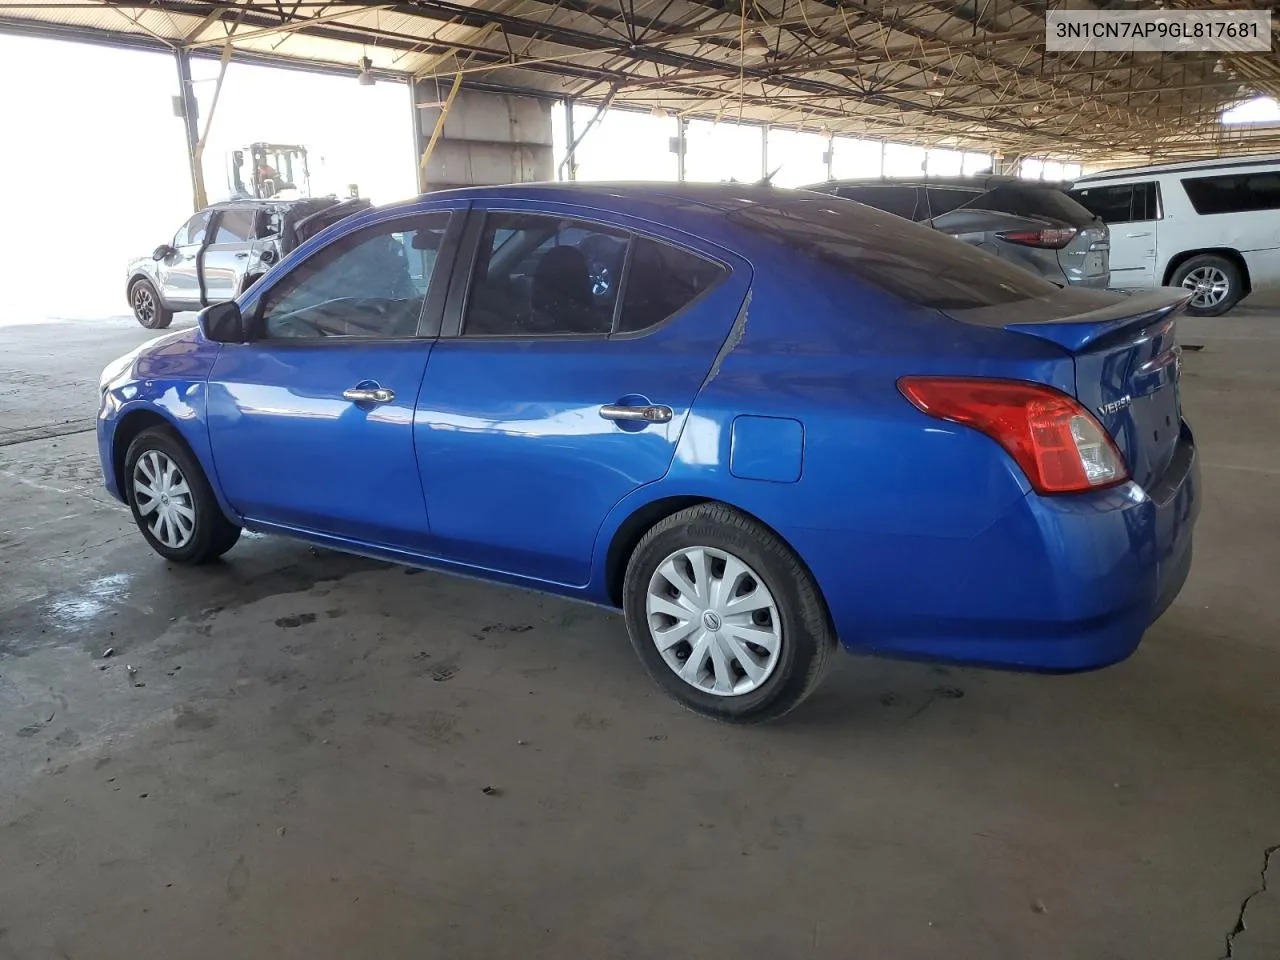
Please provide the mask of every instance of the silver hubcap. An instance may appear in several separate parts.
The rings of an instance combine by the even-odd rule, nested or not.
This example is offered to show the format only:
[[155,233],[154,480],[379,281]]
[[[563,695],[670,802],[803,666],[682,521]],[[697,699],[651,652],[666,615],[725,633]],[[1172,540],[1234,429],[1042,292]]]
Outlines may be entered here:
[[135,314],[139,319],[148,322],[155,317],[155,303],[150,291],[146,286],[140,284],[134,289],[133,302]]
[[1223,271],[1215,267],[1206,266],[1191,270],[1183,280],[1181,286],[1194,292],[1190,302],[1191,306],[1199,308],[1213,307],[1223,302],[1229,294],[1230,286],[1228,279]]
[[138,513],[153,536],[169,549],[180,549],[190,541],[194,532],[196,516],[193,495],[185,478],[175,463],[162,452],[150,449],[137,460],[133,474],[133,494]]
[[696,545],[676,551],[659,564],[650,581],[645,602],[650,635],[667,665],[685,682],[706,693],[722,696],[744,695],[760,687],[775,670],[783,644],[781,621],[774,599],[761,578],[744,562],[725,551]]

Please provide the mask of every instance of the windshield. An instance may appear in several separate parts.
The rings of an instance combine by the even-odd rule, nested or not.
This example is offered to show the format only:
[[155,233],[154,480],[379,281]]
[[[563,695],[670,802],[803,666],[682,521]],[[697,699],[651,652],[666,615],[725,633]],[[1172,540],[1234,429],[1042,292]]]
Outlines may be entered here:
[[761,234],[770,236],[799,253],[824,262],[909,303],[944,311],[971,309],[1043,297],[1059,288],[1024,270],[931,229],[862,204],[818,194],[781,193],[728,212],[728,219]]

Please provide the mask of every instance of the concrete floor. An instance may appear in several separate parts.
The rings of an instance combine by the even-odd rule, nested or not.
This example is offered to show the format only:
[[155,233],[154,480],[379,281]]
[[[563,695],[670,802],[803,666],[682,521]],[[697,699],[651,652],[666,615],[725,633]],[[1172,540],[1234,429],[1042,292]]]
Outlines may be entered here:
[[[0,327],[0,958],[696,957],[1221,958],[1247,899],[1263,886],[1264,851],[1280,842],[1280,311],[1245,308],[1217,321],[1186,321],[1185,405],[1199,434],[1206,490],[1194,571],[1180,599],[1127,663],[1088,676],[1036,677],[842,657],[825,687],[782,724],[752,730],[720,726],[688,715],[653,689],[631,654],[618,617],[531,594],[325,553],[291,541],[245,538],[223,564],[199,571],[169,567],[146,548],[123,510],[100,489],[91,432],[99,367],[148,335],[129,320]],[[1273,865],[1270,890],[1251,897],[1230,953],[1240,959],[1280,957],[1280,866]]]

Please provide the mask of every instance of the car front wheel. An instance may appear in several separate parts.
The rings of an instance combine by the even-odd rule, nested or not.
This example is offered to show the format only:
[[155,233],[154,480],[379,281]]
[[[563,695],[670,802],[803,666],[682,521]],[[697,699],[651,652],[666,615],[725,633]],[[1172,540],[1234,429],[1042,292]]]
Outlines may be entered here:
[[820,683],[837,640],[815,582],[795,553],[768,528],[724,504],[705,503],[683,510],[657,524],[642,539],[629,561],[624,582],[624,611],[632,644],[653,679],[684,706],[707,717],[732,722],[758,722],[778,718],[800,704]]
[[149,280],[139,279],[133,282],[129,289],[129,302],[135,318],[145,329],[165,329],[172,323],[173,313],[162,304],[155,288]]
[[216,559],[232,547],[240,536],[241,528],[228,520],[217,502],[207,478],[195,458],[170,428],[153,427],[138,434],[129,447],[125,459],[125,488],[134,519],[144,537],[155,551],[170,561],[187,564],[200,564]]

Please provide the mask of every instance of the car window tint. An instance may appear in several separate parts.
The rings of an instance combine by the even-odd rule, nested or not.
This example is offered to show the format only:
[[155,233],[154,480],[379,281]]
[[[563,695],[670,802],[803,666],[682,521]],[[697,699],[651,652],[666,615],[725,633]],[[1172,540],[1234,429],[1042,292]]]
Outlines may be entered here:
[[1160,215],[1158,200],[1158,185],[1153,181],[1134,184],[1133,207],[1133,216],[1135,221],[1147,221],[1159,219]]
[[828,264],[906,302],[941,310],[964,310],[1020,301],[1053,294],[1060,288],[1023,269],[931,229],[876,210],[821,197],[796,193],[793,197],[753,203],[726,214],[727,219],[769,237],[799,253]]
[[627,233],[587,222],[539,214],[493,213],[487,215],[474,269],[462,332],[464,336],[535,336],[577,334],[607,335],[611,330],[628,240]]
[[248,241],[251,237],[253,232],[253,214],[250,209],[224,209],[220,215],[214,243],[232,243]]
[[971,208],[1007,213],[1019,216],[1059,221],[1078,228],[1089,225],[1095,219],[1088,209],[1061,190],[1051,187],[1016,184],[1004,184],[988,191],[968,204]]
[[1090,186],[1075,189],[1070,193],[1074,199],[1107,224],[1119,224],[1154,218],[1147,216],[1144,197],[1147,195],[1133,184]]
[[343,237],[294,267],[264,295],[260,326],[268,339],[340,337],[402,338],[414,335],[451,214],[442,212],[372,226]]
[[1280,172],[1265,172],[1182,179],[1182,184],[1193,207],[1198,214],[1206,215],[1280,209]]
[[617,332],[637,332],[657,325],[683,308],[708,290],[727,274],[726,268],[687,250],[645,238],[635,238],[626,281]]
[[929,208],[929,217],[936,217],[950,212],[975,200],[981,195],[981,191],[959,188],[927,187],[927,193]]
[[890,186],[868,185],[866,186],[848,186],[839,188],[837,194],[841,197],[859,202],[910,220],[917,219],[918,192],[915,186]]
[[174,246],[179,246],[202,243],[212,214],[212,210],[205,210],[197,213],[179,230],[175,237]]

